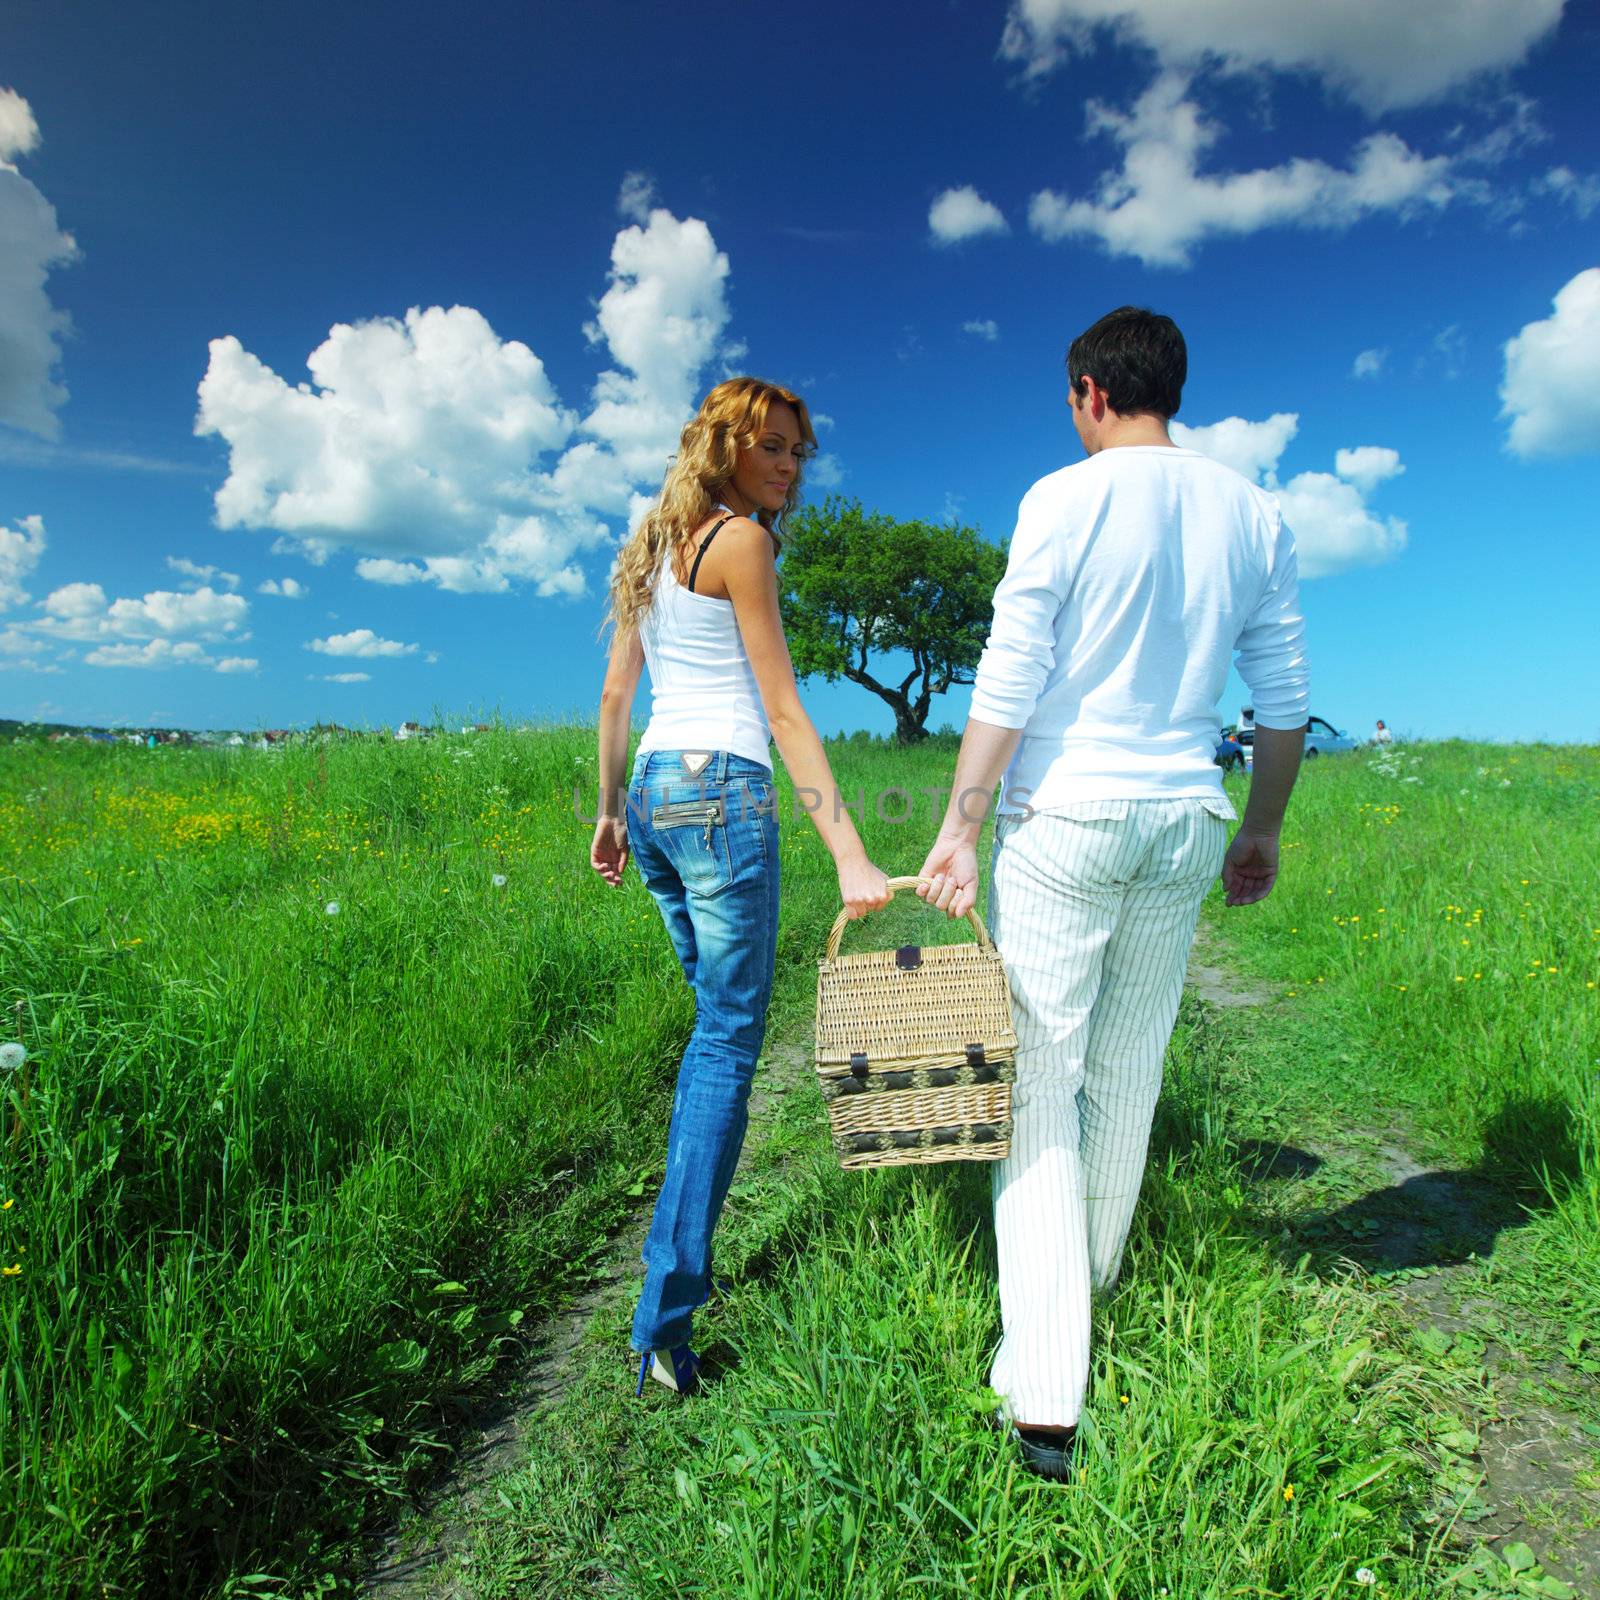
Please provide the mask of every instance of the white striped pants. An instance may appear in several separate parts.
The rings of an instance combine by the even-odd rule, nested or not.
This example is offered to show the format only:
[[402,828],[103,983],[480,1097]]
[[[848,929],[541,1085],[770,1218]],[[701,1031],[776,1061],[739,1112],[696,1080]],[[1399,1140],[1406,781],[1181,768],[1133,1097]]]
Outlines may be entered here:
[[1114,1288],[1144,1171],[1149,1132],[1201,902],[1220,870],[1234,813],[1226,798],[1087,800],[1045,811],[997,816],[987,921],[1007,969],[1019,1042],[1011,1153],[991,1166],[1003,1336],[989,1377],[1016,1421],[1061,1428],[1078,1422],[1089,1373],[1090,1297]]

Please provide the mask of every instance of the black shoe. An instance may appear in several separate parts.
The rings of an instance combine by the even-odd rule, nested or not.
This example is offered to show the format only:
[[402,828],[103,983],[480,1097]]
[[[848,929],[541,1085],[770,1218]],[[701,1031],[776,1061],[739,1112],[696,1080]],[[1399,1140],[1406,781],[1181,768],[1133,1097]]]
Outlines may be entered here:
[[1013,1423],[1010,1431],[1019,1446],[1024,1465],[1038,1476],[1061,1481],[1070,1480],[1071,1459],[1075,1442],[1076,1427],[1062,1429],[1028,1427],[1025,1432]]

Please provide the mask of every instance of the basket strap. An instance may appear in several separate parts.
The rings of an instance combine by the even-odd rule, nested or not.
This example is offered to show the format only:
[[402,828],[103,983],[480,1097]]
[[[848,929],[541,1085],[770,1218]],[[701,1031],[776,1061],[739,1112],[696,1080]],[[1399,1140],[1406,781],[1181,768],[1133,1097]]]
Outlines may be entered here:
[[[826,958],[831,961],[837,958],[842,934],[847,923],[853,919],[846,908],[840,911],[831,928],[826,945]],[[993,950],[993,943],[986,927],[974,906],[966,914],[977,936],[977,942],[981,947]],[[892,895],[895,891],[925,883],[931,884],[931,880],[914,875],[889,878],[886,884]]]

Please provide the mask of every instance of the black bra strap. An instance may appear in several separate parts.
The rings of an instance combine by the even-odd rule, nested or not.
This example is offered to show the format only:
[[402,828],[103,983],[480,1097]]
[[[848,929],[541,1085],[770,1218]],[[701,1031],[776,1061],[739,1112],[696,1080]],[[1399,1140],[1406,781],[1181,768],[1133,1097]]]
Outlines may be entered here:
[[731,512],[729,517],[724,517],[715,524],[698,549],[687,586],[690,592],[694,591],[695,578],[699,567],[700,561],[712,540],[720,529],[731,517]]

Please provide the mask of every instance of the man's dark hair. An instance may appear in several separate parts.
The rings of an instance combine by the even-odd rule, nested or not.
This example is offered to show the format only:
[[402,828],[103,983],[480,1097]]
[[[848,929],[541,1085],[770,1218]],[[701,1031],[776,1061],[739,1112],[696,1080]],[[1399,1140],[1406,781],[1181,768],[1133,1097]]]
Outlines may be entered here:
[[1123,306],[1105,315],[1071,342],[1066,361],[1071,388],[1081,397],[1083,376],[1091,376],[1105,393],[1108,405],[1122,417],[1149,412],[1167,419],[1178,411],[1187,371],[1187,352],[1183,335],[1171,318],[1140,307]]

